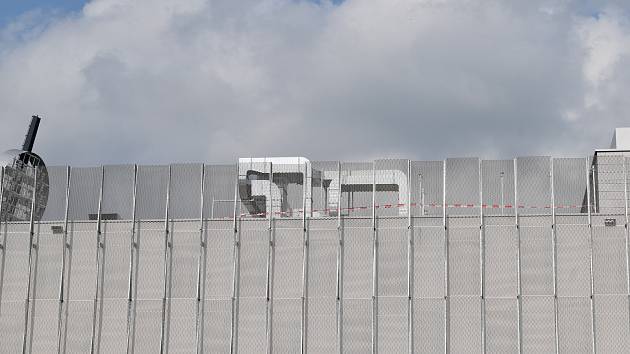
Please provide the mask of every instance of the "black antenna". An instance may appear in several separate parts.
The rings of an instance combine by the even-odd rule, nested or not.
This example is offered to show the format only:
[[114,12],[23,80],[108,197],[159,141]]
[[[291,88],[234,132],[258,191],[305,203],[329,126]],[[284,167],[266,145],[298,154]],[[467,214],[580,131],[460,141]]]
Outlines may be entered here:
[[37,133],[41,118],[39,116],[35,115],[32,118],[27,134],[26,134],[22,149],[23,151],[32,152],[32,151]]

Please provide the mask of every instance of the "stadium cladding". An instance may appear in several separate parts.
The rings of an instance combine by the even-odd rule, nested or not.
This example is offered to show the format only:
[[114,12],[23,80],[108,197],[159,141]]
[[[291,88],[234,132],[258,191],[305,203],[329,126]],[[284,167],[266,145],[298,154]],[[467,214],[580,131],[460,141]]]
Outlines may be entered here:
[[621,153],[604,151],[587,158],[522,157],[511,160],[448,159],[444,161],[379,160],[371,163],[311,162],[302,158],[241,159],[238,165],[175,164],[168,166],[109,166],[89,168],[48,167],[49,188],[48,205],[40,220],[2,221],[0,239],[0,349],[7,353],[436,353],[625,353],[630,351],[628,244],[628,179],[630,159]]

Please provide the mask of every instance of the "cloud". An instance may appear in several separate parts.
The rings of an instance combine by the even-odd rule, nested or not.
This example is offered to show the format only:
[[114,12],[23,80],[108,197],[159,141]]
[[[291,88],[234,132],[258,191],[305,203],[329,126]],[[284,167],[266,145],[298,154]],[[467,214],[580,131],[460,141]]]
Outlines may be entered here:
[[460,156],[480,156],[486,158],[510,158],[517,155],[581,156],[608,144],[613,127],[627,125],[630,104],[624,96],[630,87],[630,23],[623,3],[594,3],[543,0],[524,3],[507,1],[395,0],[347,0],[339,4],[328,1],[268,0],[179,0],[92,0],[80,12],[47,18],[46,12],[19,18],[0,32],[0,140],[6,149],[19,145],[31,113],[44,116],[36,148],[50,164],[95,165],[105,163],[233,162],[240,156],[305,156],[315,160],[363,160],[392,157],[431,159]]

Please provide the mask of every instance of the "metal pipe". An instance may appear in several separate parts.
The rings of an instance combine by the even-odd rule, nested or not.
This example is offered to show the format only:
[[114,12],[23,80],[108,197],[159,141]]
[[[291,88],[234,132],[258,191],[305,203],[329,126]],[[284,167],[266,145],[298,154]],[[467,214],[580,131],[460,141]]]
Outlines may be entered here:
[[450,348],[450,296],[449,273],[449,233],[446,216],[446,159],[443,162],[443,196],[443,206],[442,210],[443,214],[444,240],[444,317],[444,346],[445,354],[450,354]]
[[[521,235],[518,211],[518,207],[515,207],[515,223],[517,238],[517,309],[518,331],[518,338],[519,354],[523,353],[522,334],[522,294],[521,253]],[[518,206],[518,181],[517,158],[513,159],[514,179],[514,202],[515,206]]]
[[127,353],[130,354],[134,353],[135,339],[135,305],[134,301],[136,288],[134,283],[137,278],[135,272],[137,268],[135,267],[136,263],[137,244],[136,235],[137,190],[138,174],[138,166],[134,164],[134,175],[132,203],[132,220],[130,240],[130,256],[128,282],[128,290],[127,327]]
[[[408,194],[407,199],[408,203],[407,214],[408,221],[407,242],[407,289],[408,309],[407,307],[408,315],[407,322],[408,330],[408,353],[413,354],[414,349],[413,332],[413,257],[413,231],[411,213],[411,188],[408,188]],[[408,178],[407,185],[411,187],[411,160],[408,160],[407,173]]]
[[[3,203],[4,179],[5,167],[0,165],[0,233],[3,237],[3,241],[0,247],[0,252],[2,255],[2,261],[0,265],[0,304],[2,299],[2,292],[4,276],[5,255],[6,241],[6,234],[2,230],[3,208]],[[1,305],[0,307],[0,316],[1,314]]]
[[168,353],[168,349],[167,316],[168,318],[167,312],[168,310],[167,303],[170,299],[169,289],[170,285],[170,279],[169,262],[171,258],[171,251],[172,249],[169,224],[169,219],[170,215],[169,213],[171,180],[172,176],[172,166],[169,165],[168,170],[168,174],[166,196],[164,226],[164,242],[163,271],[164,281],[161,316],[161,333],[160,352],[161,354]]
[[[597,199],[596,182],[595,164],[594,164],[596,160],[592,161],[594,162],[592,166],[591,167],[592,183],[593,195],[593,211],[594,213],[598,213]],[[588,197],[589,199],[589,204],[590,202],[590,197]]]
[[30,303],[32,275],[32,256],[33,250],[36,246],[33,244],[34,232],[34,214],[36,202],[38,169],[35,165],[34,178],[34,185],[31,203],[31,207],[29,225],[29,254],[28,259],[29,263],[28,268],[27,294],[25,302],[25,307],[24,328],[22,346],[22,353],[27,354],[27,343]]
[[483,177],[481,159],[478,162],[478,177],[479,199],[479,215],[480,219],[479,232],[479,252],[480,288],[481,318],[482,326],[481,330],[482,352],[486,353],[487,342],[486,337],[487,333],[486,328],[486,311],[485,288],[485,233],[483,209]]
[[97,241],[96,264],[96,272],[97,276],[93,306],[92,323],[91,348],[91,353],[98,353],[99,347],[99,335],[97,325],[97,316],[99,300],[100,288],[102,287],[101,280],[102,266],[101,268],[103,247],[101,223],[104,180],[104,166],[101,166],[101,179],[100,183],[98,204],[97,219]]
[[236,173],[236,178],[234,192],[233,221],[233,278],[231,304],[231,320],[230,343],[230,354],[237,354],[238,340],[238,308],[239,286],[240,247],[239,233],[237,221],[238,199],[238,166],[237,164]]
[[198,354],[203,353],[204,323],[204,316],[205,302],[203,301],[205,297],[205,280],[206,258],[207,243],[204,236],[204,226],[205,186],[204,182],[205,176],[205,165],[201,163],[200,174],[200,199],[199,222],[199,242],[200,246],[198,259],[197,278],[197,285],[196,294],[197,298],[196,309],[196,350]]
[[343,354],[343,308],[342,304],[343,292],[342,282],[343,280],[343,232],[341,220],[341,197],[342,191],[341,168],[341,163],[338,161],[338,184],[337,207],[337,222],[338,240],[336,272],[336,292],[337,314],[337,330],[338,352],[339,354]]
[[373,240],[372,278],[372,327],[371,331],[372,343],[372,353],[375,354],[378,352],[377,337],[378,306],[377,299],[378,292],[377,287],[378,286],[377,279],[377,269],[378,236],[376,224],[376,214],[375,210],[376,200],[375,202],[376,194],[376,185],[375,181],[376,169],[376,162],[373,162],[372,169],[372,218]]
[[[64,324],[62,320],[62,316],[64,309],[68,307],[65,303],[65,287],[66,257],[68,246],[67,241],[68,231],[67,233],[68,225],[68,218],[70,190],[70,185],[71,171],[69,165],[66,169],[66,180],[65,203],[64,217],[62,255],[62,265],[59,292],[58,324],[57,353],[61,353],[63,344],[62,327]],[[0,191],[0,201],[2,200]]]
[[272,315],[272,283],[271,285],[272,277],[272,270],[274,259],[274,246],[273,223],[273,196],[272,192],[273,176],[273,163],[269,161],[269,195],[270,197],[268,215],[268,251],[266,269],[266,341],[267,339],[266,348],[266,354],[272,354],[272,326],[273,322]]
[[623,156],[623,168],[624,190],[624,205],[625,223],[624,227],[625,231],[626,265],[627,277],[626,275],[629,312],[630,314],[630,248],[629,250],[630,242],[630,237],[628,229],[629,220],[628,209],[628,178],[627,169],[626,158],[627,157]]
[[[590,287],[590,299],[591,321],[591,328],[592,342],[591,340],[592,350],[593,354],[597,353],[596,352],[596,344],[595,321],[594,296],[593,264],[593,239],[592,220],[592,216],[589,207],[588,216],[589,242],[589,265]],[[586,177],[588,181],[588,158],[585,159],[586,173]],[[587,182],[587,198],[590,199],[590,189]]]
[[504,197],[504,172],[501,172],[500,175],[500,180],[501,194],[500,198],[501,196],[500,204],[501,202],[501,215],[504,215],[504,204],[505,206]]
[[554,178],[554,169],[553,158],[550,158],[550,175],[549,173],[550,183],[551,204],[552,222],[551,228],[552,236],[552,249],[553,255],[552,259],[553,273],[554,315],[555,350],[556,354],[559,354],[559,340],[558,317],[558,308],[557,263],[557,231],[555,213],[555,203]]
[[304,164],[303,185],[303,205],[302,209],[303,211],[302,215],[303,237],[303,258],[302,281],[302,295],[301,300],[302,304],[301,323],[301,353],[306,353],[307,349],[307,335],[306,331],[307,311],[308,282],[308,255],[309,237],[307,229],[306,207],[307,199],[306,189],[308,188],[307,183],[307,177],[308,167],[306,163]]

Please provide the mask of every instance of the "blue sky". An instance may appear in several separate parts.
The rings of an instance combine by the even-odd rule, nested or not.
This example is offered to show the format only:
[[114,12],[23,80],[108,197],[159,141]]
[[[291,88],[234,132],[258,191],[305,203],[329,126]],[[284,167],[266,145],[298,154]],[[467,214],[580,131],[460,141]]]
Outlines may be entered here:
[[83,5],[88,1],[86,0],[0,0],[0,27],[4,26],[8,22],[26,12],[38,9],[55,10],[63,12],[73,11],[81,9]]

